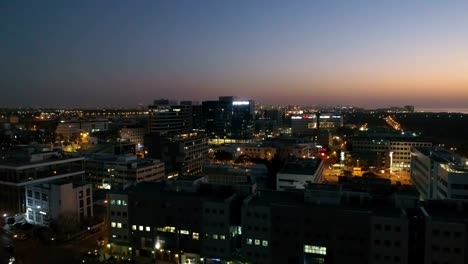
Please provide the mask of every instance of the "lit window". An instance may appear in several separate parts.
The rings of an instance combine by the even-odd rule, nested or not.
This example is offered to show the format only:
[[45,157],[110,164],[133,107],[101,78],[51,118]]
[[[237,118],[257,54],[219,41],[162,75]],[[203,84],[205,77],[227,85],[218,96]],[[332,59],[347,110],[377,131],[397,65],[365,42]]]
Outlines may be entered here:
[[115,222],[111,222],[111,227],[114,228],[116,227],[116,223]]
[[199,239],[199,233],[195,233],[195,231],[192,235],[192,239],[197,240]]
[[115,205],[116,200],[115,202],[115,200],[111,200],[111,205]]
[[149,230],[151,230],[149,226],[146,226],[146,231],[149,232],[151,231]]
[[259,239],[255,239],[255,245],[260,245],[260,240]]
[[137,230],[137,226],[136,225],[132,225],[132,230]]
[[225,235],[220,235],[220,239],[222,240],[225,240]]
[[143,226],[139,226],[139,231],[143,231],[144,229],[144,227]]
[[117,205],[121,205],[121,200],[117,200],[116,203]]
[[249,245],[253,244],[252,243],[252,239],[248,238],[247,237],[246,243]]
[[262,242],[262,246],[266,247],[267,245],[268,247],[268,241],[264,240]]
[[307,253],[317,254],[322,255],[326,255],[326,247],[315,246],[309,245],[304,245],[304,252]]
[[122,199],[122,204],[123,206],[127,206],[127,201],[123,200]]
[[122,223],[117,223],[117,228],[122,228]]
[[213,239],[218,239],[218,235],[217,234],[213,234]]
[[174,233],[175,231],[175,227],[170,226],[166,226],[163,228],[157,228],[158,231],[167,232],[169,232]]
[[180,230],[180,233],[185,235],[189,235],[189,231],[185,230]]

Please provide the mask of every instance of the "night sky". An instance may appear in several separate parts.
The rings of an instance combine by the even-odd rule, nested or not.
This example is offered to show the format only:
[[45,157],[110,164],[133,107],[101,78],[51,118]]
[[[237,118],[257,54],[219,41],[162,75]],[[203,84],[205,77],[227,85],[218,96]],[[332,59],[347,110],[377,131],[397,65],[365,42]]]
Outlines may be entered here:
[[374,1],[266,1],[248,0],[244,1],[204,0],[132,1],[100,0],[82,1],[28,1],[2,0],[0,6],[0,107],[32,106],[43,107],[107,107],[147,105],[155,98],[183,99],[200,101],[214,99],[221,95],[236,95],[265,103],[326,105],[346,104],[364,107],[374,107],[412,104],[418,107],[468,107],[468,1]]

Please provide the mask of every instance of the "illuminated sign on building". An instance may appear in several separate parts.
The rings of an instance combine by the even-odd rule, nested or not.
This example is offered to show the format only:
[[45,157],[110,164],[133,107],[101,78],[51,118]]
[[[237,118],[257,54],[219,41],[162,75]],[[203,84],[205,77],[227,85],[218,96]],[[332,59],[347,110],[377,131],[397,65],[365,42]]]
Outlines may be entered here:
[[248,105],[251,103],[248,101],[234,101],[233,100],[232,105]]

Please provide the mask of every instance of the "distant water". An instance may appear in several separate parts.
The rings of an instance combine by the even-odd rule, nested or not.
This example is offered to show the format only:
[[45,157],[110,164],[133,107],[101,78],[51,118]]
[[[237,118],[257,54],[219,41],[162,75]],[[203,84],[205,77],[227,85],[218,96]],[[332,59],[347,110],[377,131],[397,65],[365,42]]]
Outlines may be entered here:
[[468,114],[468,108],[419,108],[415,109],[415,112],[424,112],[441,113],[459,113]]

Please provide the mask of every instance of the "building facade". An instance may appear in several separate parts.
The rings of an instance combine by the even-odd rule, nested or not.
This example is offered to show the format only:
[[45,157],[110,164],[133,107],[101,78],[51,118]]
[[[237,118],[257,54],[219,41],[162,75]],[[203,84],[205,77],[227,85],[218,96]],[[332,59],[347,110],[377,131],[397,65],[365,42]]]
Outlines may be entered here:
[[149,115],[148,126],[148,133],[156,133],[162,135],[175,135],[189,132],[192,128],[192,106],[191,102],[183,101],[178,103],[163,99],[153,101],[153,105],[148,106]]
[[281,170],[277,173],[276,188],[277,190],[298,189],[305,189],[308,184],[313,183],[319,183],[322,181],[323,165],[323,160],[316,158],[314,159],[299,159],[295,161],[291,161],[287,162]]
[[328,188],[322,185],[312,186],[302,192],[265,191],[241,195],[226,187],[217,188],[208,184],[192,190],[182,190],[175,185],[156,183],[143,183],[121,193],[110,194],[108,198],[111,204],[108,209],[110,250],[121,254],[145,256],[152,261],[162,260],[183,263],[228,263],[237,261],[251,263],[436,263],[467,263],[467,203],[448,201],[432,201],[420,204],[417,197],[393,194],[385,198],[373,196],[365,192],[357,192]]
[[7,213],[25,213],[26,209],[25,204],[25,187],[31,185],[46,183],[53,180],[62,179],[81,179],[84,175],[84,158],[67,156],[56,151],[43,151],[33,147],[25,147],[18,150],[14,150],[4,154],[0,162],[0,208]]
[[84,183],[74,183],[60,180],[36,185],[30,185],[25,187],[26,205],[26,219],[31,223],[38,225],[48,226],[50,222],[62,216],[71,217],[75,218],[79,221],[93,216],[93,204],[92,185]]
[[94,154],[86,157],[85,166],[86,173],[92,183],[96,188],[109,189],[114,188],[121,189],[130,184],[146,181],[157,181],[165,178],[165,169],[164,162],[155,159],[145,158],[138,158],[136,155],[130,154],[115,155],[111,154]]
[[415,186],[419,192],[422,199],[468,199],[468,160],[443,148],[429,147],[416,147],[412,148],[411,171],[411,177]]

